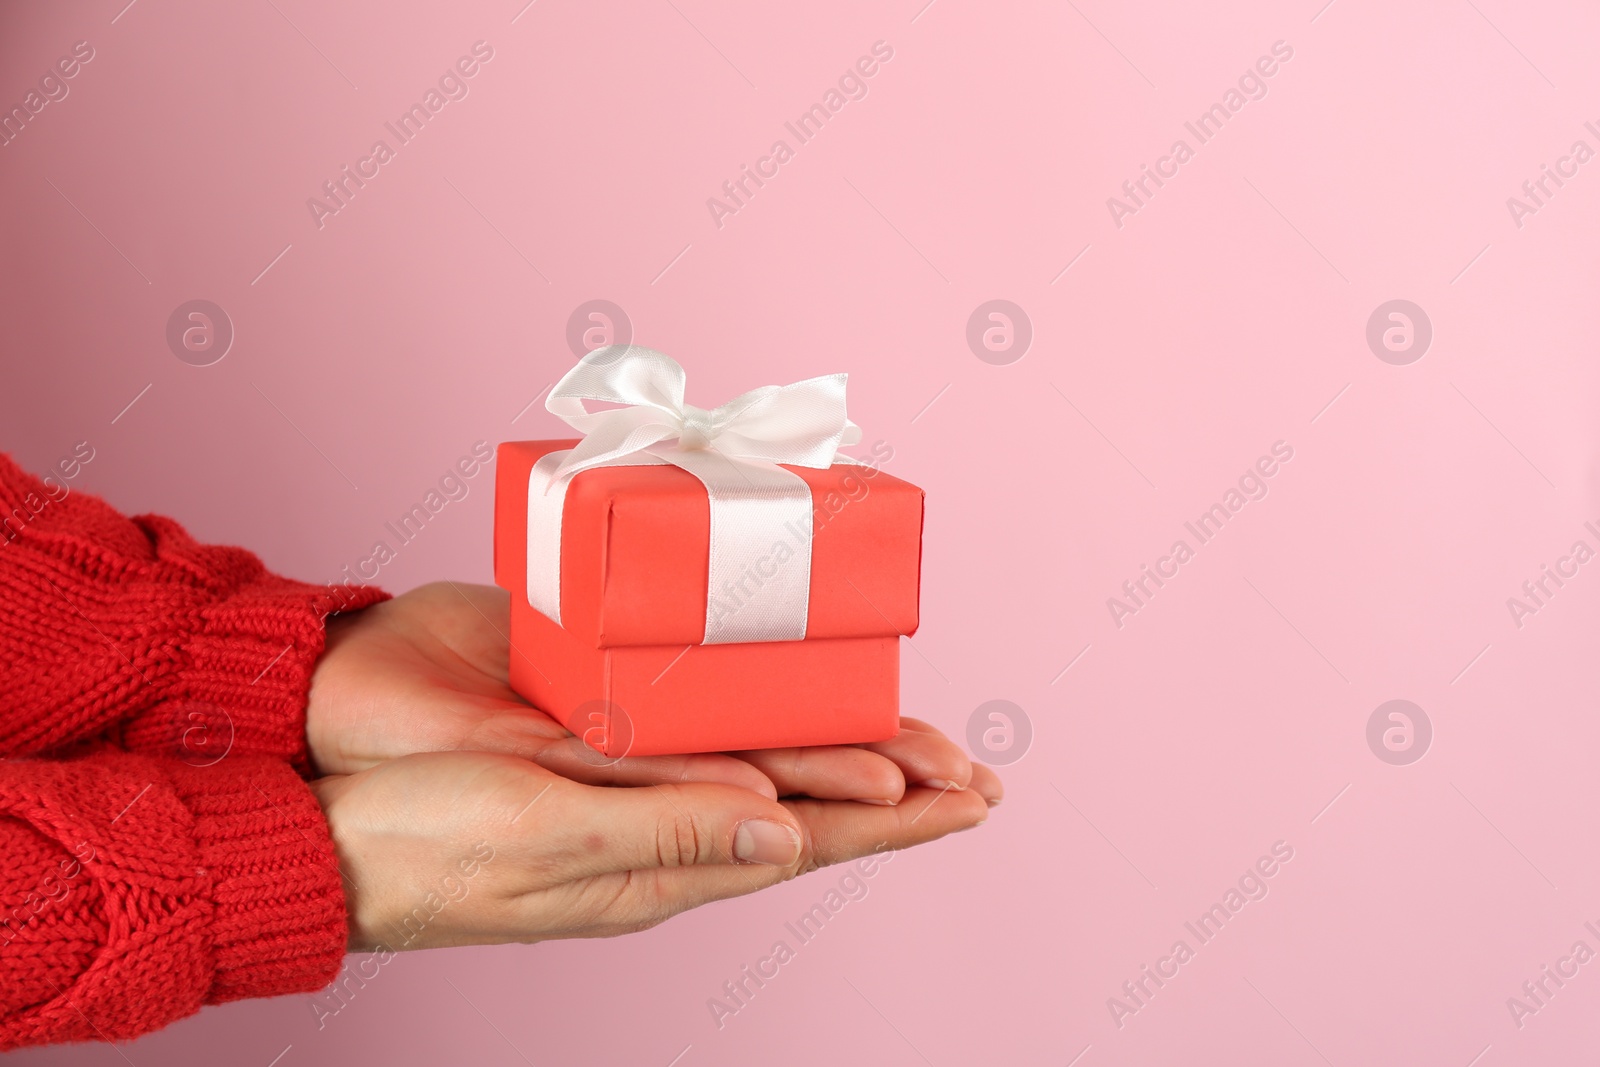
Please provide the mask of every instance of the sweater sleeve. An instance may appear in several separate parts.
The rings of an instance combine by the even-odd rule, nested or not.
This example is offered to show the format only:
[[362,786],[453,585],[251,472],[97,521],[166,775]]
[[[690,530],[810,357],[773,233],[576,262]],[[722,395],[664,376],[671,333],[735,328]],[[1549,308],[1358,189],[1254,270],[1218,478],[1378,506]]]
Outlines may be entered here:
[[157,516],[124,517],[98,498],[41,482],[0,454],[0,697],[0,757],[46,753],[84,739],[108,738],[133,751],[175,756],[198,767],[228,754],[277,756],[304,773],[309,770],[303,719],[312,670],[323,647],[325,617],[388,599],[381,590],[338,583],[320,586],[274,576],[245,549],[197,544],[176,522]]
[[234,756],[209,768],[102,748],[72,758],[0,762],[0,979],[0,1049],[61,1042],[129,1040],[221,1001],[317,990],[333,979],[341,965],[348,934],[339,870],[326,823],[310,790],[286,764],[271,758]]

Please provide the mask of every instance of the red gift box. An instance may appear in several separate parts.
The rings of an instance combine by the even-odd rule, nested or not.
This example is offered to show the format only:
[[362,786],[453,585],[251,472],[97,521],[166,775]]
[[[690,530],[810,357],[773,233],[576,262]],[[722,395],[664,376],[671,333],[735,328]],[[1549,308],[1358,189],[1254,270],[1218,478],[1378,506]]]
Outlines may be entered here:
[[[706,644],[711,512],[706,488],[695,476],[670,464],[598,467],[573,476],[561,512],[559,624],[534,608],[528,597],[527,570],[529,473],[542,455],[575,446],[576,441],[503,442],[498,449],[495,518],[495,581],[512,594],[510,679],[515,690],[608,757],[868,742],[894,737],[899,723],[899,636],[915,633],[918,621],[923,495],[921,489],[870,466],[838,463],[826,468],[781,465],[808,484],[812,498],[812,529],[788,531],[796,541],[810,537],[810,581],[804,640]],[[745,576],[758,585],[765,569],[783,565],[781,551],[774,562],[755,562]]]

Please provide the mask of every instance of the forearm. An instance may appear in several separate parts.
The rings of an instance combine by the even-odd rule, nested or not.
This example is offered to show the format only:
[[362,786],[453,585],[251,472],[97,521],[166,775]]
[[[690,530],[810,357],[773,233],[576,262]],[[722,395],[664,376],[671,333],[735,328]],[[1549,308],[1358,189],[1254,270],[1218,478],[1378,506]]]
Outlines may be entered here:
[[277,577],[244,549],[198,544],[175,522],[152,515],[128,519],[98,499],[78,493],[37,506],[51,490],[0,455],[0,521],[21,509],[31,521],[0,526],[0,757],[45,753],[82,740],[106,736],[138,751],[180,756],[196,764],[226,752],[278,756],[306,771],[303,713],[312,667],[323,648],[325,619],[331,612],[354,610],[387,598],[380,590],[342,585],[317,586]]
[[337,974],[348,937],[340,879],[325,821],[310,790],[281,761],[236,757],[207,769],[119,752],[102,751],[82,758],[56,761],[15,760],[0,765],[0,1003],[0,1049],[77,1040],[127,1040],[193,1013],[206,1003],[319,989]]

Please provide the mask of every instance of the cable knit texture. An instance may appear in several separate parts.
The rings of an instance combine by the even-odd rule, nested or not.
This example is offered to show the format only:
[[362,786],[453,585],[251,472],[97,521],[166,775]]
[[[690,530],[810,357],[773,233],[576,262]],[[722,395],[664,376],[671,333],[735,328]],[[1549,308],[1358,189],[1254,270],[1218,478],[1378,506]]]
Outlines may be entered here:
[[369,606],[388,597],[378,589],[345,585],[319,586],[276,577],[244,549],[197,544],[178,524],[156,515],[128,519],[97,498],[76,491],[56,500],[49,488],[0,454],[0,690],[6,705],[0,712],[0,756],[39,754],[78,740],[109,736],[131,751],[178,756],[193,765],[231,753],[277,756],[308,772],[303,715],[311,673],[323,647],[327,614]]
[[156,516],[126,518],[95,497],[44,485],[0,454],[0,1029],[0,1049],[65,1041],[131,1039],[218,1001],[317,990],[333,979],[341,964],[348,932],[337,863],[321,808],[298,774],[309,770],[303,711],[328,614],[385,600],[379,589],[311,585],[273,576],[244,549],[199,545],[175,522]]
[[23,759],[0,765],[0,851],[0,1049],[69,1041],[130,1039],[197,1011],[205,1003],[314,990],[331,982],[340,968],[348,934],[337,862],[321,811],[308,788],[284,762],[264,757],[234,757],[209,768],[101,749],[62,760]]

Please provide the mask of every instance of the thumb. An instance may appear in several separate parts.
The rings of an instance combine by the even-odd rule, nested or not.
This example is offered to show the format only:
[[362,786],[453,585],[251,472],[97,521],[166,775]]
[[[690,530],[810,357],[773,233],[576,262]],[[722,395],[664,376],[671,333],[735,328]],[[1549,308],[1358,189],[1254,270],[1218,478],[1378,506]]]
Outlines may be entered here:
[[581,844],[570,868],[575,875],[587,876],[624,871],[710,865],[749,864],[790,867],[800,858],[803,838],[799,820],[783,805],[749,790],[724,784],[688,783],[629,788],[598,787],[564,790],[562,811],[547,811],[573,832],[572,842]]

